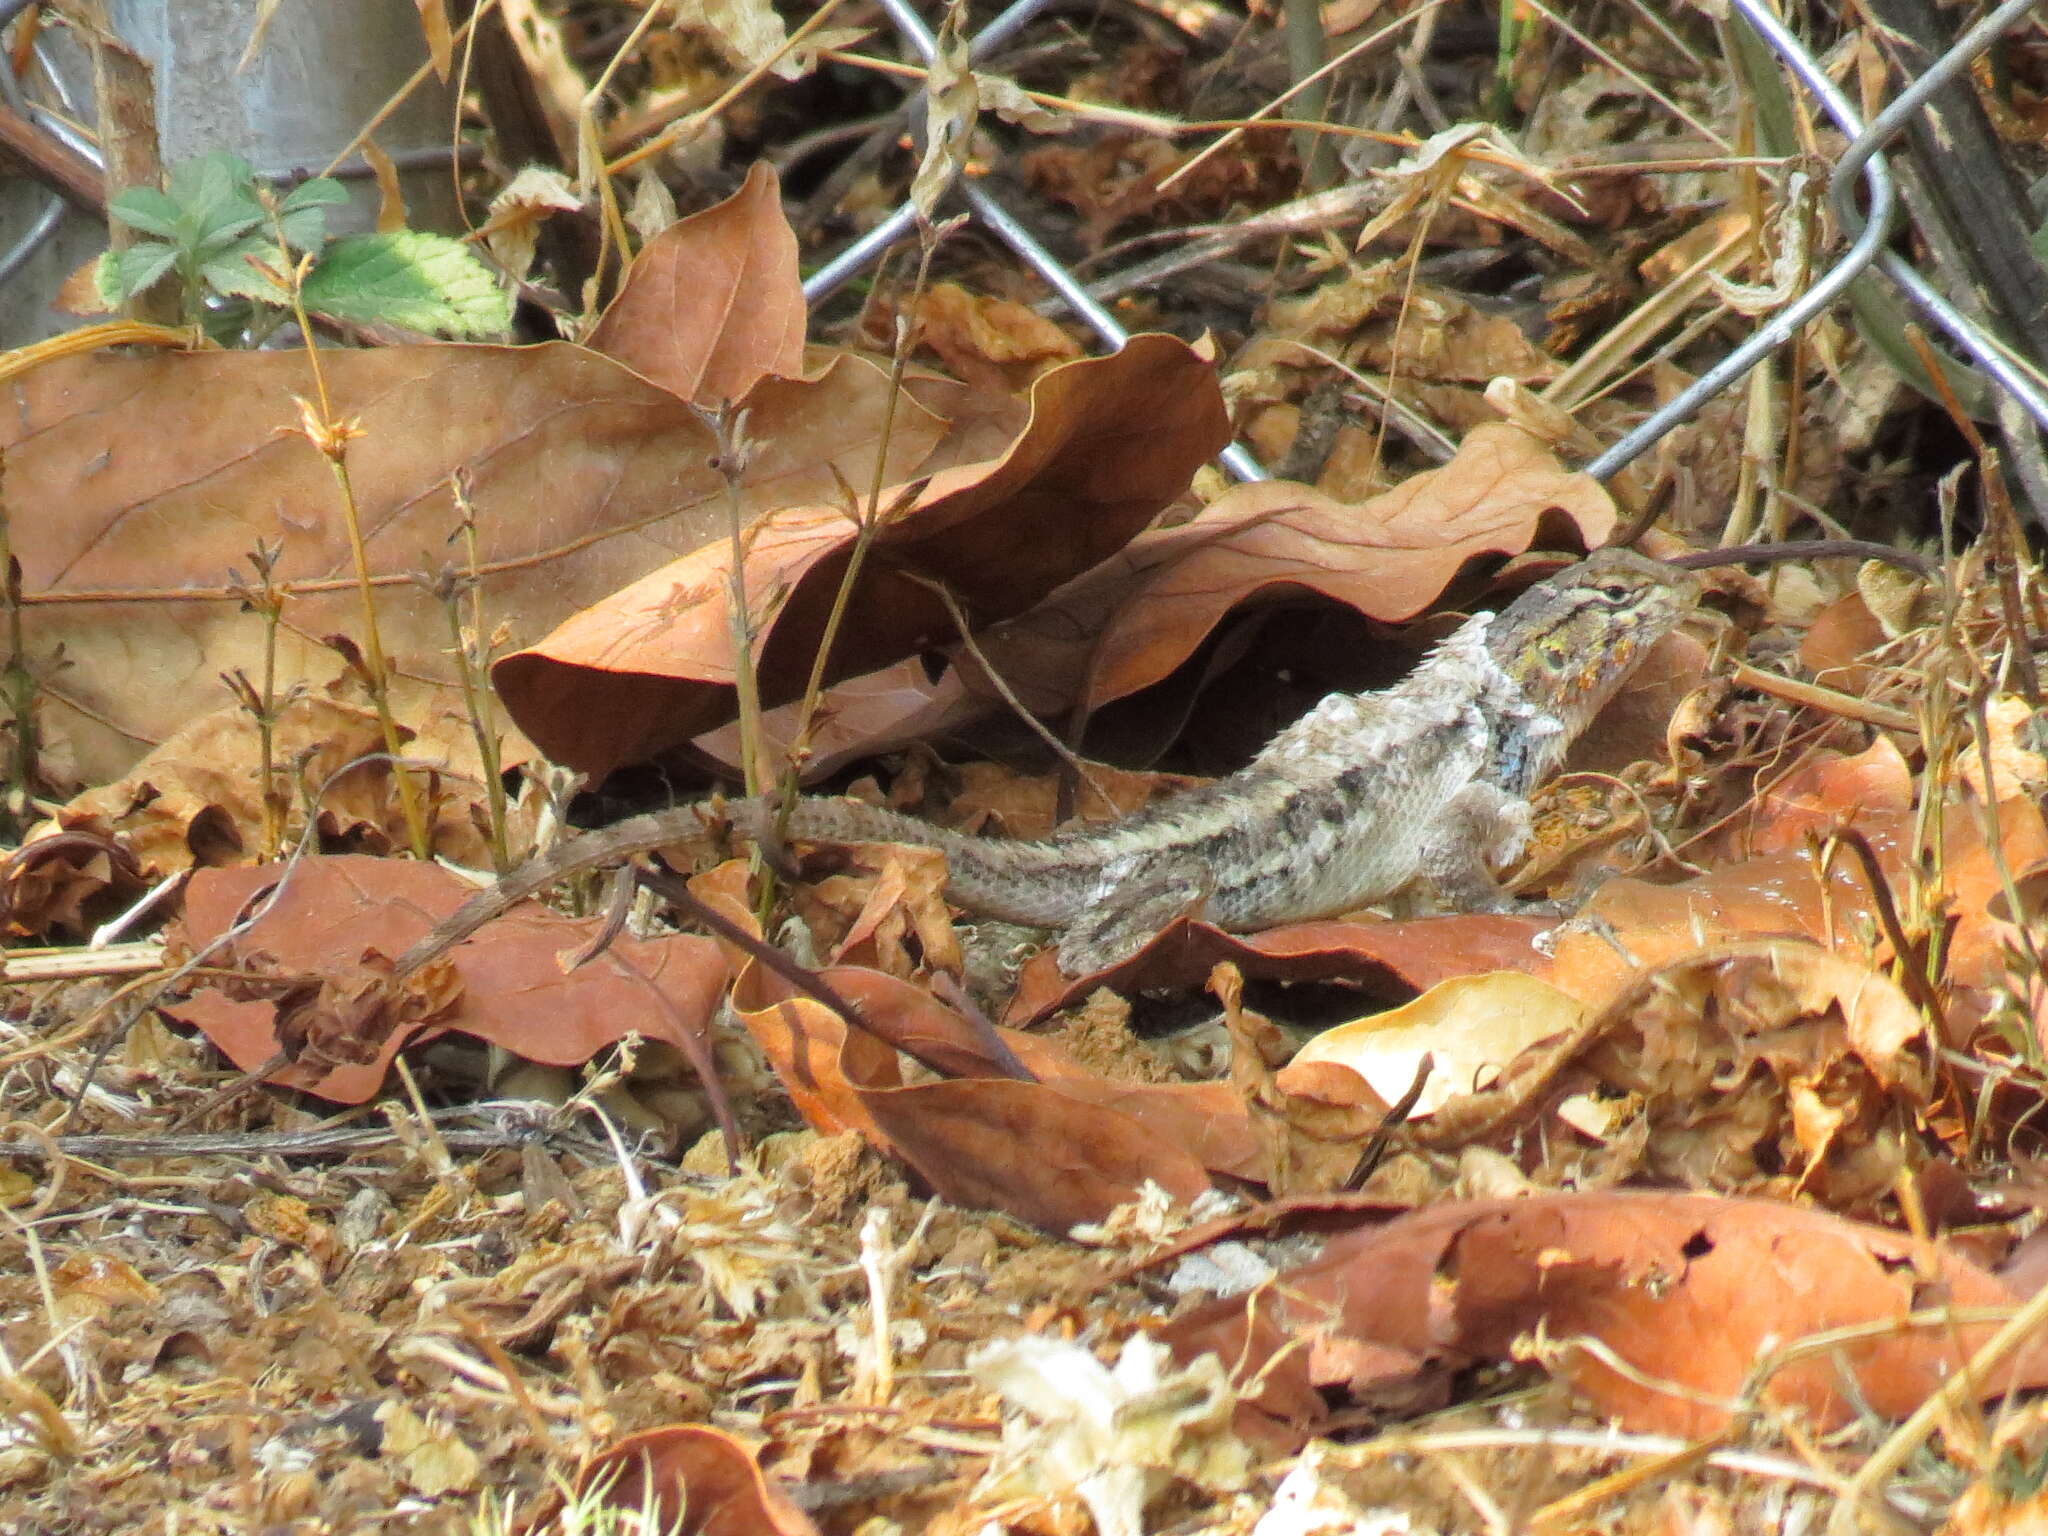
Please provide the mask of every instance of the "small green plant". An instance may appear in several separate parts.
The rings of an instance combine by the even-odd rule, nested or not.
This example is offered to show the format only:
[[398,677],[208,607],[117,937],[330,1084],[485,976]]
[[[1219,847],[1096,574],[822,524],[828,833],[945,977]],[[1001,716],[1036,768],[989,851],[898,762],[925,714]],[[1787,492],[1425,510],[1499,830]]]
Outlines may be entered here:
[[102,300],[115,307],[171,275],[177,280],[186,323],[202,324],[219,340],[262,336],[290,315],[292,272],[302,258],[312,258],[301,279],[301,298],[308,313],[349,324],[394,324],[420,332],[457,337],[497,336],[510,325],[511,298],[467,246],[446,237],[405,229],[328,239],[327,209],[348,199],[344,188],[331,178],[312,179],[278,196],[259,185],[249,164],[233,154],[217,151],[173,168],[166,188],[128,187],[109,200],[110,215],[148,237],[101,258],[95,275]]

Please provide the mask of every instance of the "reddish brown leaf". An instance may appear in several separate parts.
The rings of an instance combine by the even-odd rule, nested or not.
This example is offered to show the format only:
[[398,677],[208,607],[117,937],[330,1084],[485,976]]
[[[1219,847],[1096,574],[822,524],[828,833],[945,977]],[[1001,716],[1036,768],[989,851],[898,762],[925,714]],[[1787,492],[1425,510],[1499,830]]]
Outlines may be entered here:
[[1294,482],[1270,481],[1232,489],[1184,525],[1147,533],[1034,609],[982,638],[992,665],[1035,711],[1052,715],[1081,702],[1091,711],[1161,680],[1184,662],[1227,614],[1247,606],[1294,602],[1312,592],[1379,621],[1407,620],[1434,602],[1465,563],[1484,554],[1517,554],[1538,541],[1589,547],[1604,540],[1616,521],[1611,500],[1596,482],[1565,470],[1539,440],[1512,426],[1492,423],[1472,431],[1454,461],[1361,504],[1347,505]]
[[[831,658],[830,680],[869,672],[951,638],[952,626],[941,599],[910,574],[944,583],[979,623],[1010,616],[1119,548],[1186,487],[1194,471],[1227,442],[1228,426],[1211,366],[1184,344],[1166,336],[1140,336],[1115,354],[1058,368],[1033,385],[1031,424],[1001,459],[941,472],[879,532]],[[728,597],[729,544],[721,539],[651,574],[563,624],[542,643],[497,662],[492,677],[519,725],[551,758],[597,776],[678,746],[735,715]],[[759,521],[750,537],[744,581],[757,617],[758,670],[764,702],[774,706],[801,693],[854,545],[855,527],[837,504],[791,507]]]
[[618,292],[585,343],[680,397],[706,407],[743,400],[763,376],[798,377],[802,371],[807,314],[799,277],[797,240],[782,212],[778,177],[767,162],[756,162],[741,189],[726,201],[672,224],[641,249]]
[[1005,1031],[1004,1039],[1040,1080],[1033,1084],[997,1077],[984,1042],[966,1021],[921,989],[872,971],[837,966],[824,978],[889,1040],[961,1075],[953,1080],[905,1084],[894,1053],[873,1035],[848,1033],[834,1014],[755,967],[735,987],[735,1007],[808,1123],[825,1134],[853,1128],[910,1165],[938,1193],[956,1205],[997,1208],[1053,1232],[1102,1218],[1151,1180],[1184,1201],[1208,1187],[1202,1163],[1248,1174],[1258,1166],[1258,1149],[1229,1089],[1108,1083],[1082,1070],[1045,1040]]
[[577,1474],[576,1489],[579,1498],[591,1498],[600,1507],[637,1518],[643,1510],[652,1514],[650,1528],[685,1536],[817,1536],[817,1528],[760,1468],[756,1455],[726,1432],[701,1424],[670,1424],[623,1437],[592,1457]]
[[[1840,1373],[1846,1368],[1863,1400],[1880,1415],[1897,1418],[1918,1406],[1991,1334],[1991,1324],[1906,1327],[1904,1316],[1920,1307],[2008,1307],[2017,1299],[1999,1280],[1946,1250],[1893,1232],[1778,1203],[1652,1192],[1611,1192],[1447,1204],[1334,1238],[1318,1257],[1247,1297],[1218,1302],[1171,1325],[1166,1336],[1183,1359],[1215,1351],[1252,1390],[1247,1402],[1300,1437],[1312,1433],[1327,1411],[1320,1389],[1372,1395],[1407,1391],[1482,1361],[1511,1359],[1517,1340],[1538,1330],[1559,1346],[1545,1355],[1596,1408],[1630,1428],[1708,1438],[1730,1423],[1734,1403],[1767,1349],[1830,1330],[1897,1323],[1774,1372],[1761,1387],[1765,1401],[1802,1410],[1827,1428],[1854,1416]],[[2035,1348],[1999,1372],[1997,1390],[2048,1384],[2048,1350]],[[1631,1369],[1626,1375],[1567,1342],[1581,1335],[1596,1339]]]
[[[618,942],[583,969],[564,973],[561,957],[586,945],[602,926],[601,919],[570,920],[536,907],[518,909],[450,951],[446,970],[422,972],[394,999],[383,988],[388,962],[466,898],[472,889],[440,867],[397,859],[346,856],[304,859],[271,909],[215,956],[214,964],[239,966],[250,980],[202,993],[166,1012],[202,1031],[245,1071],[270,1059],[286,1041],[312,1046],[271,1080],[341,1102],[360,1102],[378,1091],[393,1055],[424,1031],[457,1030],[497,1044],[528,1060],[555,1065],[578,1064],[633,1031],[693,1055],[726,983],[726,966],[715,943],[690,936]],[[174,939],[188,950],[208,944],[280,877],[281,865],[202,871],[193,879]],[[320,997],[306,1009],[281,1019],[277,999],[317,987]]]

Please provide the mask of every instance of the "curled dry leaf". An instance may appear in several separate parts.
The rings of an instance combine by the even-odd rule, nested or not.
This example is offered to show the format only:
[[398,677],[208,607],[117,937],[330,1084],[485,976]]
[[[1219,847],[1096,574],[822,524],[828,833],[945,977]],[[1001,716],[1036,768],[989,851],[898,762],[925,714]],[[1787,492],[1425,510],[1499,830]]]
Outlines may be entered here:
[[1426,1118],[1455,1097],[1472,1092],[1527,1048],[1550,1037],[1575,1033],[1587,1017],[1584,1005],[1528,973],[1507,970],[1457,977],[1441,982],[1404,1006],[1339,1025],[1318,1035],[1299,1051],[1276,1081],[1282,1091],[1327,1099],[1330,1077],[1314,1068],[1344,1067],[1386,1103],[1399,1102],[1408,1091],[1426,1054],[1433,1066],[1410,1115]]
[[817,1536],[817,1528],[760,1467],[756,1454],[726,1432],[701,1424],[670,1424],[623,1437],[593,1456],[578,1473],[575,1488],[579,1502],[593,1500],[598,1507],[638,1518],[644,1510],[653,1516],[650,1527],[679,1536]]
[[1538,541],[1593,547],[1606,537],[1616,520],[1612,502],[1596,481],[1565,469],[1545,446],[1519,428],[1495,423],[1472,431],[1452,462],[1361,504],[1346,505],[1293,482],[1272,481],[1235,487],[1187,523],[1141,535],[1122,551],[1012,623],[998,626],[982,643],[991,663],[1034,710],[1051,716],[1078,703],[1090,711],[1157,683],[1186,661],[1226,615],[1251,605],[1291,602],[1310,592],[1383,622],[1410,619],[1434,602],[1465,563],[1486,554],[1516,555]]
[[720,204],[672,224],[638,253],[620,290],[585,341],[590,345],[679,397],[707,408],[743,400],[764,377],[796,378],[802,373],[807,312],[801,289],[796,238],[782,212],[778,177],[769,164],[755,163],[740,191]]
[[1274,1070],[1285,1059],[1291,1042],[1270,1020],[1243,1006],[1241,973],[1226,961],[1212,971],[1209,986],[1221,1005],[1230,1042],[1229,1079],[1245,1100],[1250,1119],[1266,1150],[1259,1180],[1274,1198],[1342,1188],[1359,1166],[1361,1151],[1384,1122],[1393,1099],[1379,1100],[1369,1093],[1319,1098],[1300,1089],[1300,1073],[1293,1088],[1283,1088]]
[[[1839,1210],[1866,1208],[1894,1188],[1898,1173],[1928,1160],[1920,1124],[1931,1108],[1925,1022],[1896,984],[1861,961],[1803,940],[1775,939],[1713,947],[1640,975],[1605,1008],[1562,1037],[1498,1060],[1499,1081],[1487,1090],[1444,1104],[1414,1135],[1424,1146],[1448,1151],[1477,1142],[1542,1149],[1552,1173],[1616,1181],[1634,1176],[1718,1192],[1809,1196]],[[1603,1149],[1596,1165],[1587,1165],[1587,1145]]]
[[800,883],[793,893],[794,905],[815,939],[827,943],[834,964],[864,966],[909,979],[921,971],[943,971],[957,975],[961,967],[960,948],[942,892],[946,876],[945,856],[935,849],[903,844],[848,844],[825,850],[821,855],[845,867],[843,872]]
[[[1234,1092],[1224,1085],[1165,1085],[1111,1082],[1079,1069],[1060,1049],[1040,1038],[1004,1031],[1003,1040],[1040,1081],[1023,1082],[998,1076],[983,1035],[925,991],[877,972],[848,967],[831,968],[822,975],[882,1036],[848,1032],[836,1015],[756,966],[735,983],[734,1006],[808,1123],[824,1134],[857,1129],[879,1148],[907,1162],[941,1197],[964,1207],[994,1207],[1055,1233],[1101,1219],[1151,1181],[1179,1200],[1191,1200],[1209,1185],[1203,1165],[1248,1176],[1260,1167],[1259,1153]],[[915,1045],[921,1057],[958,1075],[948,1080],[909,1082],[886,1042]]]
[[[183,727],[120,779],[74,797],[37,836],[63,831],[117,839],[149,881],[200,865],[236,865],[262,857],[265,810],[259,776],[262,752],[255,720],[236,706],[213,711]],[[278,710],[271,728],[271,760],[280,773],[273,788],[278,821],[300,815],[318,789],[322,835],[381,852],[405,845],[409,834],[389,762],[371,761],[332,778],[349,763],[384,750],[382,730],[372,710],[312,696],[299,696]],[[422,790],[433,852],[470,866],[488,861],[488,850],[467,811],[475,785],[447,774],[414,780]],[[62,886],[29,903],[10,879],[10,918],[26,930],[42,911],[58,919],[123,875],[119,865],[76,869]]]
[[[1732,1423],[1740,1396],[1769,1349],[1837,1329],[1868,1329],[1834,1349],[1781,1365],[1760,1386],[1764,1401],[1805,1412],[1823,1430],[1853,1418],[1859,1401],[1884,1418],[1910,1413],[1990,1337],[1994,1324],[1958,1322],[1938,1311],[1932,1325],[1908,1325],[1907,1314],[1926,1308],[2009,1307],[2018,1300],[2001,1281],[1939,1245],[1774,1201],[1634,1191],[1450,1203],[1332,1238],[1319,1256],[1248,1296],[1215,1303],[1169,1325],[1164,1336],[1183,1360],[1214,1351],[1247,1391],[1242,1411],[1289,1441],[1311,1436],[1331,1413],[1325,1391],[1365,1398],[1417,1393],[1479,1362],[1521,1358],[1524,1340],[1541,1331],[1544,1361],[1605,1415],[1632,1429],[1709,1438]],[[1999,1391],[2048,1384],[2048,1348],[2034,1346],[1998,1373]],[[1627,1375],[1571,1341],[1584,1335],[1619,1357]]]
[[[951,638],[952,624],[941,599],[924,582],[941,582],[979,623],[1011,616],[1116,550],[1186,488],[1195,470],[1228,441],[1228,425],[1211,366],[1192,349],[1170,336],[1139,336],[1111,356],[1069,364],[1041,377],[1032,388],[1030,423],[1001,458],[942,471],[875,533],[863,577],[851,599],[827,675],[832,680],[872,671]],[[562,625],[542,643],[498,661],[492,677],[518,724],[551,758],[594,775],[674,749],[735,716],[729,599],[730,544],[722,538],[632,584]],[[761,696],[771,707],[801,694],[854,546],[856,527],[838,503],[788,506],[758,521],[749,533],[743,580],[754,613]],[[865,486],[868,470],[847,475]]]
[[[724,960],[712,941],[683,935],[649,941],[619,940],[584,969],[564,973],[561,959],[585,946],[603,926],[600,919],[570,920],[536,907],[520,908],[451,950],[445,962],[409,979],[394,997],[388,983],[388,963],[462,902],[473,889],[437,866],[393,859],[343,856],[303,859],[270,909],[214,956],[212,964],[240,968],[239,979],[203,990],[166,1013],[203,1031],[240,1068],[252,1070],[286,1048],[293,1061],[269,1080],[340,1102],[362,1102],[379,1090],[393,1055],[425,1031],[456,1030],[492,1042],[527,1060],[553,1065],[577,1065],[630,1033],[665,1042],[695,1060],[728,976]],[[211,943],[278,881],[283,865],[199,872],[172,940],[186,953]]]

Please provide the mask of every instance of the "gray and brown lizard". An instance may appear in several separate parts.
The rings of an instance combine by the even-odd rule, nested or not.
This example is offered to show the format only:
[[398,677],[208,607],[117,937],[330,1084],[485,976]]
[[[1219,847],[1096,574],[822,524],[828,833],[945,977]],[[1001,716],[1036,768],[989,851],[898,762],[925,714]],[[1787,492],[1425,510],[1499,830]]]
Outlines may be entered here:
[[[1522,593],[1499,614],[1476,614],[1433,650],[1401,684],[1375,694],[1331,694],[1234,774],[1111,823],[1076,827],[1037,842],[970,836],[854,800],[807,798],[797,803],[786,832],[800,841],[915,841],[947,854],[949,899],[986,916],[1058,930],[1061,969],[1083,974],[1123,959],[1184,911],[1241,932],[1337,913],[1405,894],[1457,911],[1510,907],[1493,874],[1524,851],[1530,830],[1529,794],[1558,768],[1568,747],[1655,641],[1674,629],[1695,604],[1698,583],[1687,573],[1619,549],[1602,551]],[[525,862],[452,914],[397,961],[400,978],[510,907],[564,877],[699,832],[694,806],[629,818]],[[739,829],[761,835],[768,813],[759,801],[733,807]]]

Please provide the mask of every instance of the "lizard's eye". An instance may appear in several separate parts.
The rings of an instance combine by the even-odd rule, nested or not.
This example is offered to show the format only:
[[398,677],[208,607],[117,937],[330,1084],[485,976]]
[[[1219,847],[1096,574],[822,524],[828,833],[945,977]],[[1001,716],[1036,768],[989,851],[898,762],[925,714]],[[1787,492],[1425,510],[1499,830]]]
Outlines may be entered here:
[[1632,596],[1635,589],[1628,584],[1617,582],[1609,582],[1601,585],[1596,589],[1605,600],[1618,607],[1628,602]]

